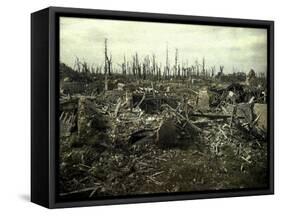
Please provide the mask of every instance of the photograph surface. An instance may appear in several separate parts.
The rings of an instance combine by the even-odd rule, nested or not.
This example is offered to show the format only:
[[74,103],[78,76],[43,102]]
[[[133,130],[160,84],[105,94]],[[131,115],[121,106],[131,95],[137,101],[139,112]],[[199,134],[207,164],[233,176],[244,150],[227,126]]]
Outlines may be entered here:
[[268,168],[268,134],[267,130],[268,114],[268,88],[267,29],[205,25],[165,23],[67,17],[59,17],[59,24],[59,144],[58,196],[60,200],[80,201],[110,197],[135,196],[147,194],[167,194],[213,191],[255,189],[268,188],[269,183]]

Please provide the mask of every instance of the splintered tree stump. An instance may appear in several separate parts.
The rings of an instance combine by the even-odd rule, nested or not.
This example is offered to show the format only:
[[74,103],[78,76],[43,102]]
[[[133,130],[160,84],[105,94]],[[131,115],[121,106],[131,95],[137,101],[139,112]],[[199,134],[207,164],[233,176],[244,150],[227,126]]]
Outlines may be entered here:
[[102,114],[97,111],[94,101],[85,97],[80,97],[79,101],[78,102],[78,109],[77,113],[78,117],[77,120],[77,126],[78,136],[80,140],[84,140],[84,141],[95,136],[99,133],[105,133],[105,131],[108,126],[107,121]]
[[253,110],[253,108],[254,104],[245,103],[241,103],[236,105],[229,104],[226,106],[226,110],[230,113],[233,113],[234,108],[236,107],[236,116],[242,118],[244,118],[244,121],[249,122],[249,123],[253,121],[255,117]]
[[266,131],[267,131],[267,104],[261,104],[257,103],[255,104],[254,105],[254,112],[256,116],[260,115],[260,118],[258,119],[257,126],[261,128]]
[[209,96],[207,90],[200,90],[198,96],[198,102],[197,106],[199,110],[204,111],[208,111],[210,109],[209,104]]
[[81,138],[87,134],[88,128],[88,121],[90,113],[87,112],[86,102],[86,98],[85,97],[81,97],[78,101],[78,119],[77,123],[78,131],[78,136]]
[[172,120],[168,120],[163,123],[158,131],[157,138],[158,143],[160,147],[167,148],[176,146],[177,132],[177,128],[175,124]]

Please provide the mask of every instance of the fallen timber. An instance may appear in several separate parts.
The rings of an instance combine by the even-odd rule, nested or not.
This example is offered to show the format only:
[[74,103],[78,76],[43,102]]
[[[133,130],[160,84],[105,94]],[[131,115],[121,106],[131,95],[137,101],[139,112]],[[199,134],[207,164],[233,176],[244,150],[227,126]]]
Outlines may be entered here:
[[168,104],[172,106],[176,106],[178,100],[180,100],[177,97],[168,95],[167,96],[161,95],[157,95],[142,93],[144,94],[133,94],[132,98],[133,100],[134,107],[138,107],[148,113],[156,112],[156,111],[160,110],[161,105],[166,104]]
[[186,117],[185,117],[178,112],[173,108],[167,104],[163,104],[162,106],[163,108],[167,108],[173,112],[174,114],[180,118],[180,121],[184,121],[184,127],[182,128],[186,128],[186,126],[188,126],[197,133],[202,133],[202,129],[201,129],[195,125]]
[[[206,113],[191,113],[190,116],[197,117],[203,117],[211,119],[223,119],[232,118],[233,116],[234,115],[226,114],[222,114]],[[242,119],[245,117],[241,116],[237,116],[236,118]]]

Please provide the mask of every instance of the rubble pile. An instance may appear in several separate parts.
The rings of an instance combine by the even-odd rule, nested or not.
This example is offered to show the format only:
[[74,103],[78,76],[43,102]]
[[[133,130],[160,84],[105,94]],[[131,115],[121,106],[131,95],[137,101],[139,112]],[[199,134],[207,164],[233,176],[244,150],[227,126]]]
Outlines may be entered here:
[[184,191],[189,191],[251,187],[263,187],[267,184],[266,179],[267,171],[266,137],[267,131],[266,104],[259,103],[267,100],[261,90],[249,93],[243,86],[233,84],[225,88],[213,87],[196,89],[181,85],[162,83],[148,87],[138,87],[127,89],[123,83],[117,83],[117,89],[90,95],[70,95],[61,94],[60,103],[60,195],[65,200],[74,198],[87,199],[99,196],[127,195]]

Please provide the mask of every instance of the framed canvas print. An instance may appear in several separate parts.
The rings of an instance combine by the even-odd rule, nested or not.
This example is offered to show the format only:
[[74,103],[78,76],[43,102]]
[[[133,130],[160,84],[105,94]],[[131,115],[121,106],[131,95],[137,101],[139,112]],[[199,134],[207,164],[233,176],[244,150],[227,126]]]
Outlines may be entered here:
[[31,154],[31,198],[32,202],[51,208],[191,199],[273,194],[273,107],[274,21],[235,19],[113,11],[51,7],[31,14],[31,60],[32,133]]

